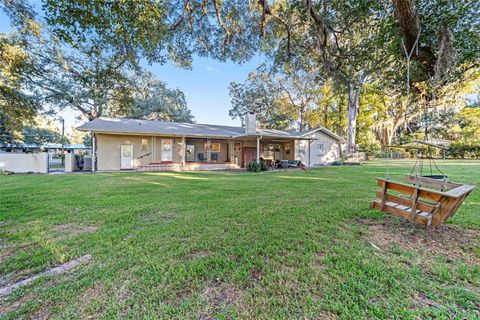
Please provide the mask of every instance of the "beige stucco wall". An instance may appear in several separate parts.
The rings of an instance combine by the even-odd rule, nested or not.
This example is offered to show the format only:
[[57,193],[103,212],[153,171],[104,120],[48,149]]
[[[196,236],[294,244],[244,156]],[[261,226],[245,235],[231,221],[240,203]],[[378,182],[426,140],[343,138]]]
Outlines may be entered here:
[[[96,133],[97,141],[96,147],[97,165],[97,170],[103,171],[114,170],[120,170],[120,149],[122,144],[133,145],[133,149],[134,167],[153,162],[153,153],[141,159],[136,159],[142,155],[152,152],[152,136],[121,135],[109,134],[104,134]],[[147,150],[141,150],[141,139],[148,139]]]
[[[338,141],[327,135],[321,132],[315,132],[307,137],[313,137],[318,139],[313,141],[310,144],[310,164],[308,154],[309,150],[308,141],[306,140],[297,140],[295,144],[295,159],[302,161],[305,165],[310,166],[317,166],[330,164],[335,161],[340,160],[340,147]],[[323,145],[323,148],[320,146]]]
[[68,173],[69,172],[74,172],[75,170],[75,155],[72,153],[69,153],[65,154],[65,166],[64,171]]
[[[172,154],[173,156],[172,162],[182,162],[182,152],[183,154],[182,138],[178,137],[173,137],[129,135],[124,135],[97,133],[97,170],[103,171],[120,170],[120,149],[122,144],[133,145],[134,168],[151,163],[157,162],[161,162],[161,150],[162,140],[167,139],[172,140],[173,144]],[[191,140],[187,138],[187,144],[193,144],[195,147],[195,161],[199,161],[198,153],[203,153],[207,156],[204,147],[206,139],[193,139]],[[212,143],[220,143],[221,145],[218,157],[218,162],[223,162],[227,161],[228,155],[228,142],[225,140],[219,140],[211,139]],[[142,139],[147,139],[147,150],[141,150],[141,145]],[[151,152],[151,154],[141,159],[136,159],[140,156]]]
[[206,139],[187,139],[187,145],[193,145],[194,147],[194,158],[193,160],[194,162],[199,161],[199,154],[202,153],[206,159],[207,155],[207,154],[205,151],[205,147]]
[[217,158],[218,158],[217,162],[227,162],[228,156],[228,150],[229,146],[227,141],[223,140],[213,140],[212,138],[212,143],[220,143],[220,152],[215,152],[218,154]]
[[39,173],[48,173],[48,153],[38,153],[34,154],[18,153],[2,153],[0,156],[0,171],[8,171],[20,173],[32,172]]
[[176,137],[177,138],[169,137],[165,137],[155,136],[154,139],[154,147],[153,145],[154,151],[155,157],[153,158],[155,159],[150,162],[161,162],[161,152],[162,140],[172,140],[172,161],[175,162],[181,162],[182,160],[182,138]]

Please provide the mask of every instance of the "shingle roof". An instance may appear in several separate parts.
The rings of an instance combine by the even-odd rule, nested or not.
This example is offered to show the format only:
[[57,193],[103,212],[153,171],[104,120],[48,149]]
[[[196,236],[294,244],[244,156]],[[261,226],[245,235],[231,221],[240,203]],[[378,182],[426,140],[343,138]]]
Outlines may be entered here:
[[235,127],[215,125],[210,125],[186,123],[160,121],[152,120],[146,120],[119,118],[110,118],[102,117],[85,123],[77,128],[77,130],[86,131],[115,132],[145,134],[157,134],[197,136],[208,136],[229,137],[238,135],[244,132],[244,129],[240,127]]
[[246,135],[243,127],[204,124],[199,124],[159,121],[155,120],[145,120],[121,118],[113,118],[102,117],[85,123],[76,129],[82,131],[106,132],[144,134],[155,134],[181,136],[221,137],[225,138],[249,136],[265,136],[279,138],[300,138],[305,136],[303,132],[289,132],[272,129],[265,129],[261,128],[257,129],[255,134],[251,135]]

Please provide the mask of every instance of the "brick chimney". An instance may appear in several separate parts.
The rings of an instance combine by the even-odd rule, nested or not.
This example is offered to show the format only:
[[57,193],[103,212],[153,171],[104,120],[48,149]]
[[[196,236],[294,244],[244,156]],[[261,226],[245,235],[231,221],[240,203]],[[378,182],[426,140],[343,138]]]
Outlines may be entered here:
[[256,115],[254,111],[250,111],[245,114],[245,134],[255,134],[256,132]]

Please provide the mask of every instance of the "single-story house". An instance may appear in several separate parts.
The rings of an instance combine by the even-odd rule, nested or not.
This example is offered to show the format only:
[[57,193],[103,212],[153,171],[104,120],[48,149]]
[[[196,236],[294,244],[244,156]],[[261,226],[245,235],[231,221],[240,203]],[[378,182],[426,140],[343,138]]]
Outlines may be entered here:
[[81,125],[77,130],[90,132],[92,136],[92,170],[106,171],[127,170],[154,171],[170,170],[174,171],[187,170],[210,170],[229,169],[245,167],[250,161],[262,158],[267,161],[286,160],[299,160],[309,167],[329,164],[339,159],[344,138],[322,127],[302,132],[289,132],[271,129],[256,128],[256,117],[254,113],[247,113],[245,127],[169,122],[119,118],[99,118]]

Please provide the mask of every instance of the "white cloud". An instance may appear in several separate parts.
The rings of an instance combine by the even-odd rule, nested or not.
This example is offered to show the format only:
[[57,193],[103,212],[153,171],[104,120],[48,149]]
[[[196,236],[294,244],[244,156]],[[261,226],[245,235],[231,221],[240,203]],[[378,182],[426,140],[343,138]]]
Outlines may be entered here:
[[207,72],[212,73],[220,74],[220,71],[217,69],[211,66],[207,66],[206,69]]

